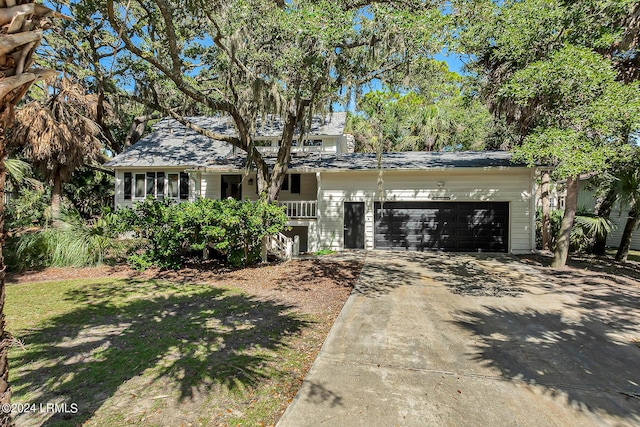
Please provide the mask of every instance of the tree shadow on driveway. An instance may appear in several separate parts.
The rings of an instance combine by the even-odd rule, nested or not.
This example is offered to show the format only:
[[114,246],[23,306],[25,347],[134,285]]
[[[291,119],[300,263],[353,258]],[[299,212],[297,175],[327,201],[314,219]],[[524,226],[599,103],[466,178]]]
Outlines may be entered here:
[[[218,388],[233,390],[247,388],[274,373],[273,351],[287,346],[287,337],[300,331],[309,322],[291,311],[291,307],[270,300],[253,298],[235,291],[200,285],[185,290],[185,285],[152,283],[149,295],[140,295],[140,285],[149,281],[128,280],[121,286],[114,286],[113,282],[92,285],[67,293],[67,300],[83,303],[80,308],[52,319],[47,324],[20,337],[27,347],[13,357],[12,382],[16,389],[24,390],[35,402],[78,403],[78,414],[23,414],[17,417],[18,423],[50,425],[62,422],[71,425],[79,425],[91,418],[107,399],[115,395],[123,384],[135,377],[144,376],[146,387],[156,387],[161,393],[167,381],[177,385],[180,401],[192,399],[197,394]],[[153,285],[170,293],[160,295],[152,293]],[[27,420],[34,416],[44,418]]]
[[375,254],[371,254],[366,257],[364,266],[356,283],[352,292],[367,297],[379,297],[388,294],[394,290],[403,286],[414,284],[422,278],[421,273],[412,268],[416,261],[415,253],[408,252],[376,251]]
[[486,305],[476,310],[457,311],[455,323],[473,335],[473,350],[467,355],[470,359],[484,366],[496,369],[504,379],[523,381],[553,397],[564,398],[572,406],[599,416],[608,415],[633,425],[640,423],[640,348],[635,340],[640,337],[640,288],[609,286],[579,285],[554,281],[551,292],[547,286],[545,297],[556,297],[561,301],[556,308],[545,309],[524,303],[506,308]]
[[496,297],[511,296],[521,296],[527,291],[518,283],[527,276],[517,269],[511,268],[511,263],[520,264],[514,256],[498,254],[478,254],[430,252],[390,251],[377,251],[366,259],[366,266],[363,270],[358,285],[354,291],[369,296],[378,296],[386,294],[399,287],[419,281],[427,275],[432,279],[444,284],[453,294],[472,296],[492,296]]

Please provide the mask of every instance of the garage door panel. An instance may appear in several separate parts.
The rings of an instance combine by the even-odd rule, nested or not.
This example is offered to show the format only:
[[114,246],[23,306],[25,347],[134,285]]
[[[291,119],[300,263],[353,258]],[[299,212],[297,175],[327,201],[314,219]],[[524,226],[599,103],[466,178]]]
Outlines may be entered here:
[[508,203],[504,202],[387,202],[383,205],[375,203],[375,247],[382,249],[469,251],[506,252],[508,247]]

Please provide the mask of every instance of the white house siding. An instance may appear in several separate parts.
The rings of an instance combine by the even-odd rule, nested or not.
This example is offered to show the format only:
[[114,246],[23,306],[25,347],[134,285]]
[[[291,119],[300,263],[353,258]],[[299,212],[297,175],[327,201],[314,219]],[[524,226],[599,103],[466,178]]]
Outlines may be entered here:
[[203,198],[212,199],[220,199],[221,195],[221,174],[217,173],[201,173],[200,186],[200,191],[198,195]]
[[[626,223],[628,215],[628,209],[622,211],[619,202],[614,207],[609,218],[614,223],[614,228],[608,236],[607,241],[608,246],[617,248],[620,244],[622,236]],[[578,209],[585,209],[592,212],[595,208],[596,200],[596,195],[589,180],[581,180],[578,201]],[[631,249],[640,250],[640,229],[636,229],[632,236]]]
[[[610,215],[610,220],[614,223],[615,227],[607,237],[607,245],[611,247],[618,247],[620,244],[622,236],[628,216],[628,209],[621,212],[619,204],[616,204]],[[633,232],[630,248],[636,250],[640,250],[640,229],[635,229]]]
[[343,210],[344,202],[365,202],[365,248],[374,249],[374,202],[379,201],[431,201],[435,197],[449,197],[451,201],[479,201],[510,202],[509,253],[527,253],[534,249],[533,216],[533,170],[524,168],[461,168],[456,170],[385,171],[383,175],[383,195],[381,196],[378,186],[378,171],[348,171],[322,172],[318,204],[318,217],[319,249],[328,248],[339,250],[343,248]]
[[591,211],[595,208],[596,202],[595,194],[589,181],[587,180],[581,180],[579,183],[579,190],[577,202],[577,208],[580,210],[584,210]]

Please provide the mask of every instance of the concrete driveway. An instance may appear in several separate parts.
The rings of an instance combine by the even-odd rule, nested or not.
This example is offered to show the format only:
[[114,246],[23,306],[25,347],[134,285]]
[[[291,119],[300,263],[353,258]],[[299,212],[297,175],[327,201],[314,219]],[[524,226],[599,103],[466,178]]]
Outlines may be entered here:
[[551,426],[640,425],[640,285],[634,271],[614,278],[592,271],[583,274],[580,270],[553,270],[535,265],[535,258],[523,260],[507,255],[428,254],[373,251],[368,253],[359,284],[348,300],[297,395],[277,426],[410,426]]

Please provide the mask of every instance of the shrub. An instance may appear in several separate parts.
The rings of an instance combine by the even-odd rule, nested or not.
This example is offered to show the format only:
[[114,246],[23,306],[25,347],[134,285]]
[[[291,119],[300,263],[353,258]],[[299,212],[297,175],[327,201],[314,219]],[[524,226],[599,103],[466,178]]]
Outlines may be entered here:
[[[550,210],[550,240],[549,245],[551,250],[554,250],[558,233],[560,229],[561,224],[564,211],[562,210]],[[539,207],[536,211],[536,218],[535,222],[536,230],[536,247],[541,250],[542,246],[542,209]]]
[[[581,210],[577,212],[571,232],[570,239],[570,250],[577,252],[586,252],[593,246],[595,239],[598,234],[604,234],[608,233],[612,230],[614,225],[609,219],[597,216],[585,210]],[[564,212],[561,210],[552,210],[550,214],[551,234],[550,249],[553,250],[556,244],[556,240],[562,221]],[[536,214],[536,246],[539,250],[542,246],[541,228],[542,226],[541,215],[541,209],[537,209]]]
[[118,211],[122,232],[133,232],[146,241],[142,253],[130,258],[130,263],[137,268],[145,268],[152,264],[162,268],[179,268],[191,251],[210,248],[218,252],[233,266],[254,264],[260,260],[262,239],[267,235],[282,231],[286,225],[287,218],[282,207],[262,201],[250,201],[198,199],[194,202],[185,202],[178,204],[170,200],[157,200],[150,198],[136,204],[131,208],[124,208]]
[[614,225],[610,219],[601,217],[586,211],[579,211],[576,216],[571,232],[570,241],[572,250],[579,252],[591,251],[597,237],[604,237],[613,229]]
[[50,196],[49,192],[41,191],[25,187],[20,189],[19,195],[11,198],[5,207],[5,231],[14,231],[32,227],[44,227],[50,222]]
[[143,253],[132,256],[129,260],[133,268],[143,269],[154,264],[162,268],[179,268],[183,240],[178,222],[178,205],[169,199],[159,200],[149,198],[141,202],[136,203],[133,208],[124,208],[116,211],[120,220],[117,231],[124,232],[131,231],[144,240],[143,247]]
[[91,222],[84,222],[77,210],[67,208],[62,211],[60,228],[45,227],[36,231],[28,231],[7,239],[7,264],[10,270],[16,271],[53,266],[58,267],[70,266],[75,267],[100,264],[104,259],[105,255],[111,244],[113,234],[111,222],[114,218],[107,213],[104,218],[100,218]]

